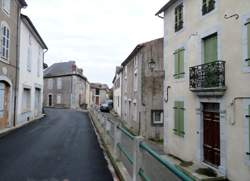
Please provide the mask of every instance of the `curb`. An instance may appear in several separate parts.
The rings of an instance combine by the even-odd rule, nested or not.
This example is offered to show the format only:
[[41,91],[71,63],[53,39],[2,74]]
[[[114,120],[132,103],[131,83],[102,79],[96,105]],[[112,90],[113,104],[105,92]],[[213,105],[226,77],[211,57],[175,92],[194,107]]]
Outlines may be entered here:
[[30,124],[34,123],[39,120],[40,120],[46,116],[47,115],[43,114],[41,116],[37,118],[27,122],[21,124],[14,127],[8,128],[1,131],[0,132],[0,138],[4,137],[13,132],[19,129],[20,128],[27,126]]

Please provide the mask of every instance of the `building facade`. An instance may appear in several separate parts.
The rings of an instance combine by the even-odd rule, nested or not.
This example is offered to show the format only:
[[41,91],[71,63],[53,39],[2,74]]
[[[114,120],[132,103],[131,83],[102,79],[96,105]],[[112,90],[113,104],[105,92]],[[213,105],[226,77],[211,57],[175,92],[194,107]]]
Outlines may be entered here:
[[17,124],[25,123],[23,122],[31,120],[38,118],[42,116],[43,88],[43,72],[44,52],[48,49],[38,32],[29,18],[25,15],[21,15],[20,36],[20,46],[19,67],[19,73],[18,90],[17,97],[18,95],[17,104]]
[[91,99],[92,105],[99,106],[103,103],[108,99],[108,95],[109,89],[107,85],[106,84],[96,83],[91,83],[90,86],[91,94],[92,98]]
[[236,1],[232,0],[221,1],[223,0],[191,0],[187,1],[179,0],[170,0],[156,15],[164,14],[164,67],[165,71],[164,92],[165,101],[164,106],[164,145],[165,151],[187,161],[191,161],[201,165],[206,166],[224,175],[231,180],[238,180],[247,181],[250,177],[250,132],[249,128],[250,122],[250,88],[249,84],[250,74],[250,2],[247,0]]
[[164,76],[163,67],[163,37],[152,41],[137,45],[136,47],[128,57],[122,64],[123,67],[122,72],[122,119],[127,126],[133,131],[148,138],[157,139],[163,139],[163,80]]
[[18,50],[19,50],[19,34],[20,12],[23,7],[28,6],[24,0],[15,1],[17,0],[2,0],[0,4],[0,16],[1,30],[0,37],[1,35],[0,71],[0,130],[6,128],[10,127],[15,126],[16,117],[15,112],[15,108],[17,85],[17,80],[18,70],[17,68],[18,64],[17,62],[19,54]]
[[122,97],[121,99],[122,93],[121,95],[122,89],[121,90],[122,82],[122,67],[120,66],[121,67],[116,67],[116,71],[115,76],[112,83],[113,83],[113,109],[120,117],[121,115],[121,101]]
[[74,61],[56,63],[44,70],[44,106],[47,107],[68,108],[75,109],[87,108],[87,100],[86,96],[87,78],[83,74],[83,70],[78,68],[77,67]]

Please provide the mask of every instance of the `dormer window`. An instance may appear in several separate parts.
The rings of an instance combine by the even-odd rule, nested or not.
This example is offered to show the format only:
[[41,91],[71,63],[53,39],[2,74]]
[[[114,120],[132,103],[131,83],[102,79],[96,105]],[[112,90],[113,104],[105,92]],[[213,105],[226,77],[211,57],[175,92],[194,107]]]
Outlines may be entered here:
[[5,12],[8,14],[10,14],[10,6],[11,0],[2,0],[2,8],[4,11]]
[[178,5],[175,9],[175,32],[176,32],[182,29],[183,27],[183,4]]
[[203,0],[202,9],[202,15],[204,15],[210,12],[214,9],[215,9],[215,0]]

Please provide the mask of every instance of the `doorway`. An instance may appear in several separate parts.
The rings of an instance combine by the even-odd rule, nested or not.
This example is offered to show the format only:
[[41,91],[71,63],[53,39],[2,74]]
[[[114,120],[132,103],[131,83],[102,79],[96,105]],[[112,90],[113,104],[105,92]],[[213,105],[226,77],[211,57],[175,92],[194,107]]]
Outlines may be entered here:
[[41,111],[41,89],[37,88],[35,88],[35,115],[36,117],[40,115],[39,114]]
[[9,114],[9,107],[10,101],[9,103],[10,99],[9,100],[10,92],[10,88],[9,84],[8,84],[4,82],[0,82],[0,129],[6,128],[8,126]]
[[51,107],[52,107],[53,102],[53,98],[51,94],[49,95],[48,96],[48,106]]
[[204,162],[217,168],[220,164],[220,107],[219,103],[203,103],[203,131],[204,129],[203,142]]

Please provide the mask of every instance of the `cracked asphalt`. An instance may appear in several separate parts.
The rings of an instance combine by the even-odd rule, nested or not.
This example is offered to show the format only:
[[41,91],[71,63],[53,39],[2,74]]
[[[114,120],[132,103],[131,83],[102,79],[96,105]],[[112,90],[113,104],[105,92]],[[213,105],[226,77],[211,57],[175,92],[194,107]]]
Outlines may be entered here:
[[113,180],[112,176],[108,168],[108,166],[101,149],[87,113],[63,109],[45,109],[47,116],[44,118],[19,129],[0,139],[0,181],[109,181]]

